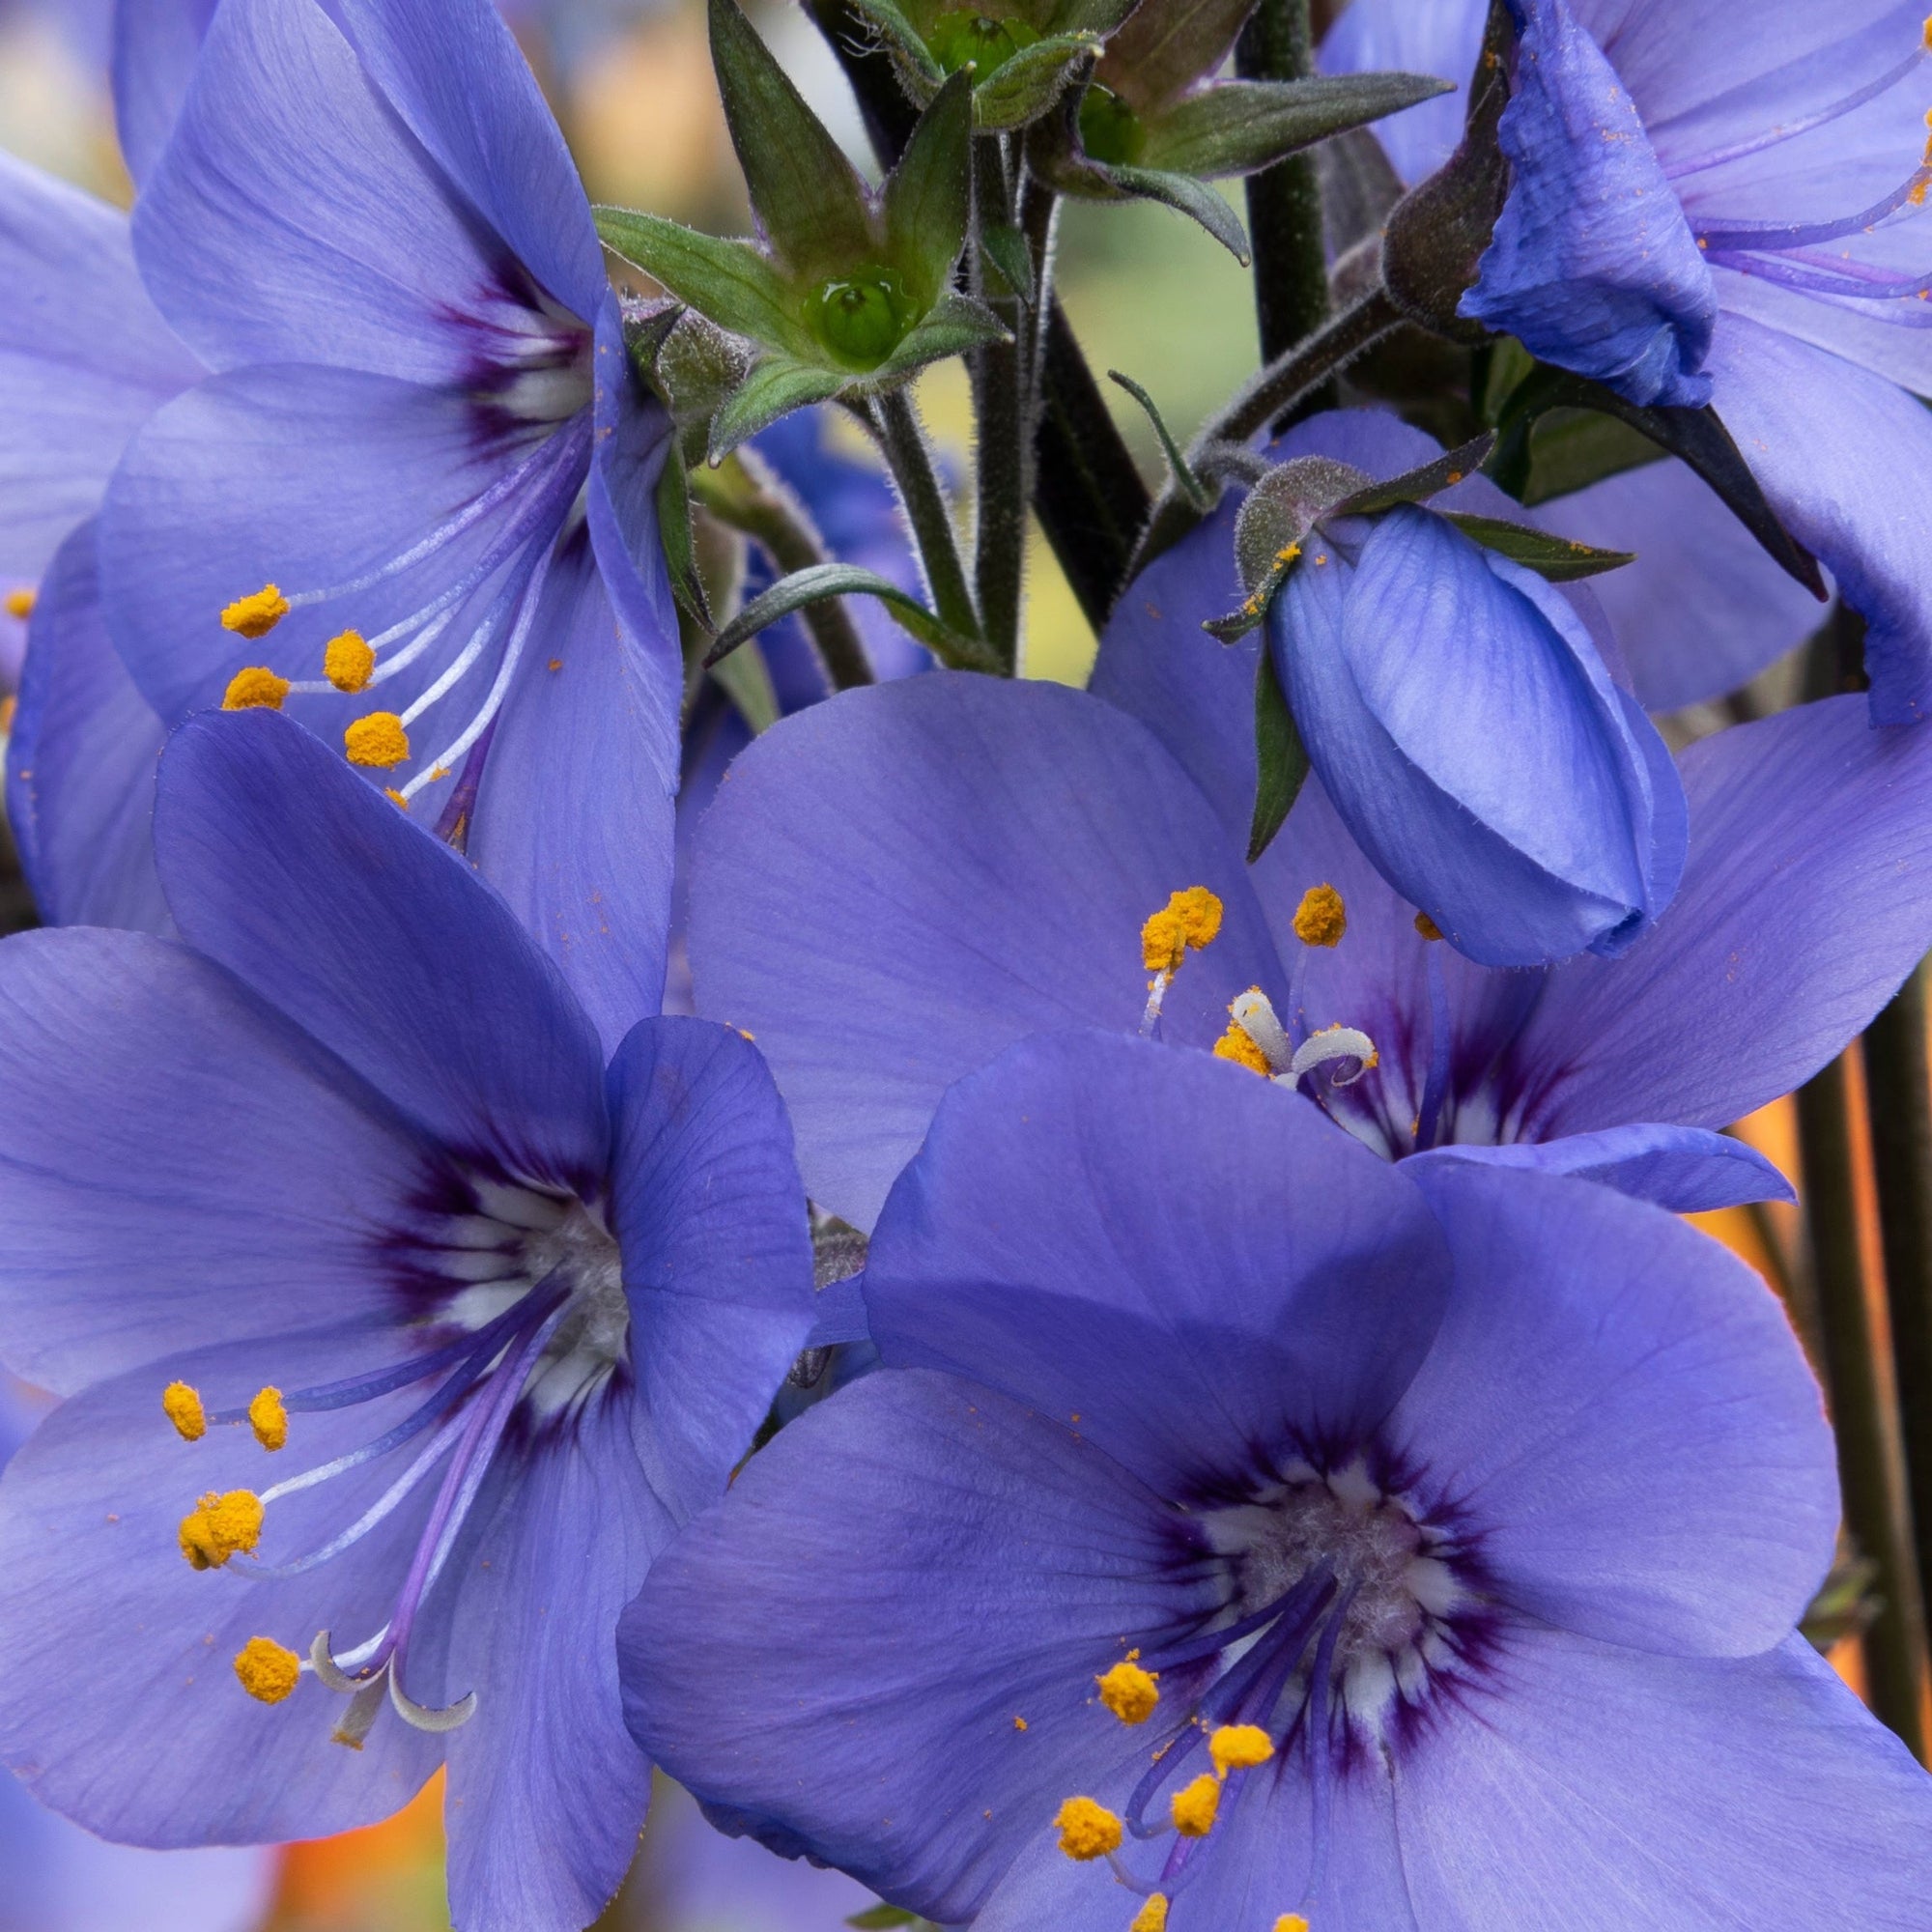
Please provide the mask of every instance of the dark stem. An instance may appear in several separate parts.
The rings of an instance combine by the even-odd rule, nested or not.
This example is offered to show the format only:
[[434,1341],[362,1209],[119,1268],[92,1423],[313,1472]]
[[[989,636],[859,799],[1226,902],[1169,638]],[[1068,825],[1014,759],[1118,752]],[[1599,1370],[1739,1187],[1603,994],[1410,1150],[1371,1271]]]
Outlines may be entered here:
[[[1254,266],[1255,298],[1263,361],[1271,361],[1319,327],[1328,314],[1328,286],[1319,177],[1312,153],[1293,154],[1246,181],[1246,195]],[[1236,44],[1236,69],[1242,78],[1290,82],[1310,76],[1314,70],[1309,0],[1261,0]]]
[[[1017,668],[1031,464],[1028,327],[1024,304],[1015,293],[986,293],[988,303],[1012,334],[1010,342],[988,344],[975,351],[971,359],[977,418],[975,582],[983,635],[1008,671]],[[1014,226],[1013,195],[1001,135],[982,134],[973,137],[975,235],[992,227]],[[971,266],[976,279],[984,276],[985,258],[975,248]]]
[[979,619],[959,554],[951,507],[940,482],[931,452],[909,391],[899,387],[874,399],[867,419],[876,434],[910,525],[937,616],[952,629],[973,638],[980,636]]
[[1877,1615],[1862,1640],[1869,1707],[1923,1760],[1918,1692],[1923,1626],[1903,1486],[1902,1454],[1893,1418],[1884,1398],[1860,1246],[1846,1062],[1840,1058],[1823,1070],[1797,1093],[1803,1194],[1847,1528],[1860,1553],[1876,1567]]

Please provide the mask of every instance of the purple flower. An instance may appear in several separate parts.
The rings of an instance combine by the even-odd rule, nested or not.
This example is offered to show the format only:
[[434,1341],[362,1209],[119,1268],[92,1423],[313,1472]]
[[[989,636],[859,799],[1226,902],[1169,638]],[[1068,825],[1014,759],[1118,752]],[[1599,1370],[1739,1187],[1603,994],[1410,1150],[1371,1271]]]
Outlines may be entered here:
[[630,1862],[649,1779],[620,1723],[611,1639],[615,1617],[676,1527],[721,1492],[812,1321],[810,1245],[786,1121],[755,1051],[727,1030],[687,1019],[644,1019],[610,1059],[558,970],[472,869],[283,718],[199,718],[176,734],[157,785],[156,864],[182,942],[80,928],[30,934],[0,948],[0,1341],[11,1367],[66,1397],[0,1481],[0,1620],[10,1663],[0,1706],[0,1748],[43,1799],[103,1835],[153,1846],[268,1840],[335,1832],[393,1811],[447,1758],[453,1910],[465,1925],[575,1932],[602,1909]]
[[874,1234],[866,1290],[885,1367],[784,1430],[656,1569],[619,1633],[628,1711],[638,1739],[716,1805],[769,1841],[824,1856],[911,1909],[987,1932],[1437,1932],[1848,1923],[1903,1932],[1922,1916],[1932,1783],[1793,1629],[1833,1552],[1836,1476],[1818,1393],[1776,1302],[1740,1262],[1656,1208],[1565,1179],[1441,1166],[1391,1169],[1324,1128],[1310,1106],[1205,1060],[1091,1035],[1031,1041],[952,1092]]

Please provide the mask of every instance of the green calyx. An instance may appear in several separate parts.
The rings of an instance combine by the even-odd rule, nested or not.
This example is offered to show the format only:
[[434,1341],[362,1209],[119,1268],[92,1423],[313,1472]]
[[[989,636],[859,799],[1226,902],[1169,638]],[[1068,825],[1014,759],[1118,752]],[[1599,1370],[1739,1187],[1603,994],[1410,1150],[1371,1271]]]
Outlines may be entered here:
[[838,360],[859,371],[876,368],[894,353],[918,318],[918,306],[908,294],[899,275],[892,268],[872,267],[821,283],[807,298],[806,319],[813,333]]
[[970,9],[941,14],[926,37],[927,46],[945,73],[951,75],[971,64],[977,80],[984,80],[1019,51],[1039,42],[1039,32],[1021,19],[994,17]]
[[1145,130],[1138,114],[1127,101],[1102,85],[1090,84],[1080,102],[1079,125],[1081,144],[1088,157],[1109,166],[1128,166],[1139,160],[1145,142]]

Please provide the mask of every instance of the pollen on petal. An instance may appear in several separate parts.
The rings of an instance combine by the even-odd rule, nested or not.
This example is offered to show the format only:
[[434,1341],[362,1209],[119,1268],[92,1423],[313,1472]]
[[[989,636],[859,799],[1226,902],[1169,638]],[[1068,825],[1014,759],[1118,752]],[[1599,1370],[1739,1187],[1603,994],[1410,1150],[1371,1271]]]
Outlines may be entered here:
[[32,587],[17,587],[6,593],[5,608],[9,615],[17,620],[24,621],[32,615],[38,600],[37,590]]
[[1418,911],[1413,920],[1414,928],[1421,937],[1427,941],[1439,941],[1444,937],[1443,932],[1428,914]]
[[1181,1835],[1189,1837],[1204,1837],[1211,1831],[1217,1816],[1221,1785],[1213,1775],[1205,1773],[1171,1797],[1170,1809],[1175,1827]]
[[264,1449],[271,1452],[280,1450],[286,1443],[288,1435],[288,1417],[280,1390],[272,1386],[266,1386],[257,1393],[248,1406],[248,1418],[257,1440]]
[[234,1670],[244,1690],[258,1701],[272,1705],[285,1700],[296,1689],[299,1674],[299,1660],[295,1653],[266,1636],[251,1637],[234,1660]]
[[1293,921],[1293,930],[1303,944],[1311,947],[1335,948],[1345,935],[1347,924],[1346,907],[1341,894],[1330,884],[1324,883],[1311,888],[1303,895]]
[[1265,1055],[1240,1023],[1231,1018],[1225,1033],[1214,1044],[1213,1051],[1215,1057],[1234,1062],[1264,1077],[1269,1077],[1272,1071]]
[[1169,1901],[1164,1894],[1155,1892],[1145,1901],[1130,1923],[1129,1932],[1165,1932],[1168,1920]]
[[221,708],[231,711],[252,708],[279,710],[291,688],[290,682],[267,667],[245,667],[235,674],[226,688]]
[[1138,1653],[1134,1653],[1096,1678],[1101,1702],[1122,1723],[1131,1726],[1145,1722],[1156,1708],[1159,1692],[1155,1675],[1142,1668],[1134,1660]]
[[236,600],[225,607],[220,614],[224,629],[254,640],[269,634],[289,613],[290,604],[277,585],[270,582],[258,591]]
[[1310,1932],[1309,1921],[1305,1917],[1297,1913],[1289,1913],[1278,1918],[1271,1932]]
[[1166,905],[1149,918],[1142,929],[1144,963],[1149,972],[1176,971],[1188,950],[1202,950],[1212,942],[1220,930],[1224,910],[1222,901],[1207,888],[1196,886],[1172,894]]
[[1232,1770],[1253,1769],[1268,1761],[1274,1754],[1274,1747],[1266,1732],[1255,1724],[1220,1726],[1208,1738],[1209,1751],[1217,1772],[1223,1776]]
[[350,629],[329,639],[325,649],[325,673],[329,683],[343,693],[358,693],[368,685],[375,668],[377,655],[359,632]]
[[1111,1854],[1119,1848],[1123,1833],[1120,1817],[1090,1798],[1076,1795],[1064,1802],[1055,1818],[1061,1850],[1068,1857],[1079,1861],[1089,1861]]
[[162,1406],[168,1418],[184,1440],[193,1442],[205,1436],[207,1425],[204,1406],[198,1391],[184,1382],[176,1381],[167,1385],[162,1394]]
[[410,742],[399,716],[391,712],[375,712],[354,722],[344,730],[345,753],[350,762],[366,767],[389,768],[404,762],[410,755]]
[[261,1498],[249,1491],[237,1491],[224,1493],[206,1492],[179,1527],[179,1543],[185,1558],[197,1570],[221,1568],[237,1553],[252,1553],[259,1543],[265,1513]]

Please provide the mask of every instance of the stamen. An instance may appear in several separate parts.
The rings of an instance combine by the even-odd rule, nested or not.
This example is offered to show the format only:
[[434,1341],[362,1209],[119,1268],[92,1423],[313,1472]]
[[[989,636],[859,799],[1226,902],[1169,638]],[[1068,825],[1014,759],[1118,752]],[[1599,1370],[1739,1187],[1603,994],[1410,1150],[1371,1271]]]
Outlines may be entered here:
[[1204,1773],[1170,1798],[1170,1810],[1175,1828],[1183,1837],[1204,1838],[1211,1832],[1217,1816],[1220,1798],[1220,1783],[1214,1775]]
[[450,1706],[438,1709],[423,1706],[411,1699],[403,1690],[393,1662],[388,1670],[388,1691],[391,1704],[401,1718],[413,1728],[430,1734],[443,1734],[459,1728],[473,1716],[478,1705],[478,1695],[473,1690]]
[[1215,1056],[1241,1065],[1263,1077],[1271,1077],[1272,1070],[1265,1056],[1240,1023],[1231,1017],[1225,1032],[1216,1041],[1212,1050]]
[[1293,924],[1296,937],[1307,947],[1332,948],[1339,945],[1347,929],[1346,906],[1341,895],[1332,885],[1324,883],[1309,889],[1304,895],[1293,917]]
[[1151,916],[1142,928],[1144,963],[1148,971],[1171,973],[1179,967],[1187,950],[1202,950],[1214,940],[1221,926],[1224,910],[1222,901],[1207,888],[1198,886],[1172,894],[1167,905]]
[[1123,1724],[1136,1727],[1150,1718],[1158,1704],[1159,1692],[1155,1675],[1140,1667],[1137,1662],[1140,1653],[1136,1650],[1096,1679],[1101,1702]]
[[276,584],[270,582],[259,591],[238,598],[221,611],[220,621],[224,628],[253,641],[269,634],[289,612],[292,606]]
[[1084,1862],[1106,1857],[1119,1849],[1122,1834],[1121,1818],[1090,1798],[1075,1795],[1063,1803],[1054,1821],[1060,1836],[1060,1848],[1068,1858]]
[[300,1662],[297,1654],[266,1636],[251,1637],[234,1660],[234,1670],[244,1690],[258,1701],[271,1705],[281,1702],[293,1693],[298,1680]]
[[1319,1066],[1335,1061],[1353,1060],[1359,1063],[1354,1073],[1335,1077],[1331,1084],[1338,1087],[1350,1085],[1378,1064],[1378,1054],[1369,1037],[1361,1031],[1337,1024],[1315,1033],[1295,1050],[1289,1068],[1291,1081],[1297,1081]]
[[1266,1732],[1255,1723],[1221,1726],[1213,1732],[1208,1741],[1210,1755],[1218,1775],[1225,1777],[1230,1771],[1253,1769],[1268,1761],[1274,1754],[1274,1747]]
[[1831,221],[1801,223],[1734,221],[1722,226],[1708,226],[1697,233],[1698,245],[1712,254],[1762,250],[1780,251],[1816,246],[1870,231],[1902,209],[1922,203],[1925,185],[1932,180],[1932,171],[1924,157],[1907,180],[1881,201],[1857,213]]
[[375,712],[354,722],[344,730],[345,753],[350,762],[365,767],[389,768],[404,762],[410,755],[410,744],[401,720],[394,712]]
[[37,588],[32,587],[17,587],[6,593],[5,608],[8,615],[21,622],[30,618],[36,607],[38,596]]
[[1129,1932],[1164,1932],[1168,1922],[1169,1901],[1163,1893],[1155,1892],[1146,1899],[1130,1923]]
[[288,1417],[280,1390],[270,1385],[262,1389],[251,1401],[248,1406],[248,1419],[257,1440],[266,1451],[274,1452],[285,1446],[288,1435]]
[[325,650],[325,676],[337,691],[349,694],[358,693],[368,685],[376,668],[376,653],[359,632],[350,629],[328,640]]
[[237,1491],[224,1493],[206,1492],[179,1526],[178,1539],[184,1556],[196,1571],[224,1567],[236,1553],[252,1553],[259,1544],[265,1512],[262,1499],[249,1491]]
[[384,1676],[381,1674],[355,1690],[348,1709],[331,1732],[331,1741],[359,1751],[385,1699]]
[[252,708],[279,709],[292,689],[291,682],[266,667],[246,667],[237,672],[226,687],[221,708],[231,711]]
[[167,1385],[162,1394],[162,1406],[165,1413],[184,1440],[191,1442],[199,1440],[206,1435],[207,1419],[199,1392],[185,1382],[176,1381]]

